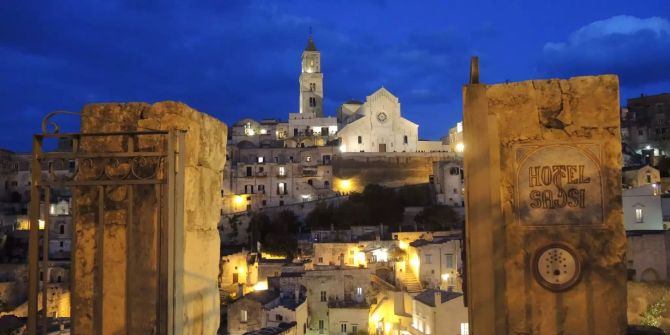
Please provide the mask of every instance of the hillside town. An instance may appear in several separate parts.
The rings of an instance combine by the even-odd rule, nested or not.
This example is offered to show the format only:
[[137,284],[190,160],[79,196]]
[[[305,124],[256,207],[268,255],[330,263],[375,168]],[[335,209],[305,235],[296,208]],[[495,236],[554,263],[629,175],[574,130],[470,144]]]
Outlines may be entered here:
[[[322,56],[311,34],[300,58],[302,72],[296,73],[299,101],[298,109],[283,120],[271,118],[256,120],[244,117],[228,127],[225,146],[225,163],[220,181],[218,236],[220,241],[218,267],[206,269],[218,272],[219,334],[244,335],[367,334],[388,335],[471,334],[467,302],[466,262],[480,262],[465,255],[466,187],[478,180],[466,179],[463,154],[469,150],[462,133],[469,129],[460,122],[445,128],[445,136],[434,140],[419,139],[419,125],[403,117],[400,99],[383,86],[373,92],[350,92],[356,98],[344,102],[334,111],[324,111],[324,75],[321,69]],[[626,243],[625,258],[629,292],[650,287],[664,288],[670,276],[670,160],[666,129],[670,120],[670,93],[629,98],[620,110],[622,159],[621,164],[621,194]],[[36,167],[31,165],[32,153],[0,152],[0,209],[0,312],[7,322],[24,323],[29,311],[28,259],[31,201],[31,188],[36,168],[42,180],[76,174],[87,164],[84,160],[66,159]],[[72,304],[73,267],[75,239],[88,239],[72,215],[77,209],[72,188],[55,186],[39,199],[40,241],[49,247],[41,251],[39,307],[45,300],[48,334],[62,334],[70,330],[70,312],[79,307]],[[52,152],[69,152],[82,143],[60,140]],[[641,305],[628,305],[629,314],[646,316],[651,310]],[[543,193],[538,193],[537,206],[542,206],[546,200]],[[121,220],[105,213],[105,220]],[[667,318],[661,326],[670,327]],[[565,184],[571,182],[566,171]]]

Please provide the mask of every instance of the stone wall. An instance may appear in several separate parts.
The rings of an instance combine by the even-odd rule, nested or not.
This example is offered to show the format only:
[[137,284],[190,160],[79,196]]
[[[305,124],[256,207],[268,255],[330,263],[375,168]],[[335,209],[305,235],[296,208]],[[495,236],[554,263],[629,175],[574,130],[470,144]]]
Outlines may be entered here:
[[665,305],[665,310],[661,315],[661,322],[660,326],[666,333],[670,333],[670,286],[666,283],[642,283],[628,281],[628,307],[627,312],[629,324],[642,324],[643,315],[647,310],[649,306],[662,301]]
[[[182,319],[184,323],[175,325],[176,332],[182,334],[214,334],[219,324],[219,297],[217,287],[220,242],[217,226],[219,219],[220,193],[226,148],[227,128],[220,121],[180,103],[167,101],[151,105],[146,103],[108,104],[91,104],[83,108],[81,120],[81,133],[104,132],[121,132],[177,129],[186,131],[185,148],[179,150],[185,157],[183,211],[183,231],[174,233],[183,235],[183,250],[175,250],[177,272],[174,279],[182,284],[182,290],[174,293],[183,299],[182,309],[175,311],[176,320]],[[130,189],[126,186],[109,186],[104,189],[104,214],[105,230],[102,260],[96,259],[95,227],[97,220],[98,189],[82,187],[75,190],[74,198],[78,211],[74,219],[77,244],[73,261],[73,307],[76,318],[72,320],[75,334],[93,334],[95,311],[102,308],[102,328],[105,333],[124,333],[141,334],[155,332],[157,295],[157,259],[158,227],[161,204],[157,187],[150,185],[133,186],[132,241],[126,241]],[[128,142],[118,137],[85,138],[80,145],[83,152],[102,152],[125,151]],[[139,139],[135,144],[136,151],[157,150],[158,138]],[[103,265],[103,278],[96,278],[96,269]],[[84,174],[78,177],[84,180],[92,177]],[[95,292],[102,292],[102,297],[96,296]],[[132,254],[126,257],[127,250]]]
[[[618,81],[615,75],[579,77],[564,80],[537,80],[493,85],[471,84],[464,89],[465,166],[467,194],[468,295],[472,329],[476,334],[624,334],[626,326],[626,270],[624,257],[626,246],[621,207],[621,156]],[[534,178],[540,169],[550,171],[542,180]],[[553,258],[542,253],[549,247],[557,249]],[[566,204],[566,194],[576,195]],[[545,271],[536,264],[549,267],[551,271]],[[563,271],[564,264],[575,272]]]
[[[408,185],[423,184],[429,182],[429,176],[433,174],[432,162],[453,159],[456,154],[448,153],[416,153],[402,152],[394,153],[390,152],[384,153],[377,153],[365,152],[363,153],[341,153],[332,158],[333,176],[339,179],[351,180],[352,191],[361,191],[367,184],[378,184],[390,187],[396,187]],[[337,181],[333,179],[333,186],[338,187]]]

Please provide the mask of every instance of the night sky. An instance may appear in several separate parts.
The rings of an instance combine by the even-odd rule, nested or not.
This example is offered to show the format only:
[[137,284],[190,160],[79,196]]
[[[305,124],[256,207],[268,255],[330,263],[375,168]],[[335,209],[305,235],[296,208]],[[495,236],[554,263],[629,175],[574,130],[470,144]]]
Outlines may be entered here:
[[[620,75],[622,104],[627,98],[670,91],[670,0],[586,0],[408,1],[404,0],[254,1],[216,0],[196,1],[131,0],[123,1],[103,0],[59,1],[0,0],[0,147],[20,151],[30,150],[30,135],[38,131],[42,116],[53,110],[79,111],[85,103],[178,100],[231,124],[244,117],[287,119],[289,113],[298,111],[298,81],[301,54],[312,26],[316,47],[321,51],[324,76],[325,113],[333,116],[338,105],[349,99],[363,100],[382,85],[399,97],[403,115],[420,125],[420,138],[437,139],[462,118],[461,86],[467,82],[470,55],[480,56],[481,82],[490,83],[552,77],[612,73]],[[58,119],[73,131],[79,126],[67,116]]]

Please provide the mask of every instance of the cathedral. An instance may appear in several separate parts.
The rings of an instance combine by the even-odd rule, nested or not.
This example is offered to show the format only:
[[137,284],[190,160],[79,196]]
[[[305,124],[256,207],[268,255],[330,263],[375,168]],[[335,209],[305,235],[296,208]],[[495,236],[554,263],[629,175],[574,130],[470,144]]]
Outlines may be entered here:
[[271,147],[300,148],[336,145],[341,152],[438,152],[451,150],[449,145],[440,141],[423,141],[418,138],[418,125],[402,117],[399,99],[383,87],[366,97],[365,102],[350,100],[342,104],[336,111],[336,117],[325,116],[323,104],[324,98],[323,74],[321,70],[321,53],[317,48],[312,36],[310,35],[306,46],[302,53],[301,62],[301,72],[299,78],[299,113],[289,113],[288,123],[275,119],[264,119],[259,122],[245,118],[234,125],[231,132],[231,144],[247,148],[256,147]]
[[306,204],[321,199],[331,199],[353,190],[349,177],[340,175],[339,164],[349,159],[368,161],[368,155],[375,155],[377,160],[387,159],[397,163],[402,159],[406,164],[412,159],[439,160],[455,153],[447,141],[423,141],[418,138],[418,125],[402,117],[399,99],[383,87],[365,98],[364,102],[353,100],[346,101],[338,107],[335,116],[329,116],[324,113],[324,75],[321,70],[321,55],[311,35],[301,56],[301,71],[299,77],[299,103],[297,112],[289,113],[287,121],[272,118],[257,120],[246,118],[237,122],[230,128],[227,150],[227,160],[222,194],[223,200],[222,214],[237,213],[270,208],[288,208],[285,206],[297,206],[296,211],[307,211]]

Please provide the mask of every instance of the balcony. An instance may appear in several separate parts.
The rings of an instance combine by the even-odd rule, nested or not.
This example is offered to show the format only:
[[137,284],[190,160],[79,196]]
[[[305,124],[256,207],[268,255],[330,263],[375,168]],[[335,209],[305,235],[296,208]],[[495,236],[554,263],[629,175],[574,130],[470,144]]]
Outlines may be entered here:
[[256,177],[267,177],[267,172],[265,171],[258,171],[260,172],[256,172]]
[[318,170],[314,168],[303,168],[302,171],[302,176],[307,177],[314,177],[318,175]]

